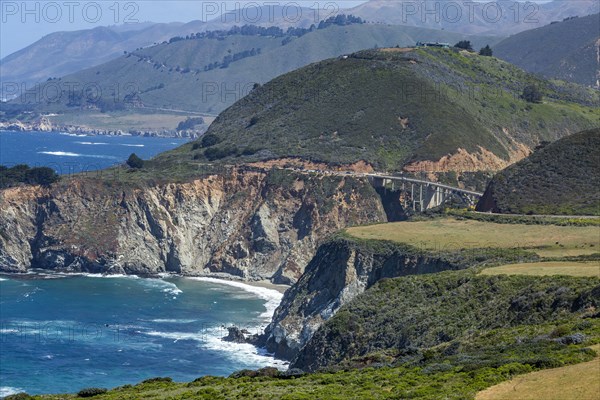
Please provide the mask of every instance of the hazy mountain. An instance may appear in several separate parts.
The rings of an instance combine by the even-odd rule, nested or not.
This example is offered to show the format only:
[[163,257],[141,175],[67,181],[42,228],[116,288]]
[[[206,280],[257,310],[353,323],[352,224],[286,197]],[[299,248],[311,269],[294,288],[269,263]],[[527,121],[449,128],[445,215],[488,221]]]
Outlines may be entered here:
[[[100,87],[103,100],[114,103],[114,97],[122,104],[124,96],[135,97],[135,106],[199,112],[215,115],[248,93],[255,83],[264,83],[282,74],[314,62],[368,48],[414,45],[416,41],[423,40],[456,42],[466,37],[478,45],[493,44],[494,38],[465,36],[461,34],[411,27],[375,25],[361,25],[331,26],[309,32],[300,37],[273,35],[244,35],[240,34],[176,41],[138,50],[101,65],[78,72],[44,84],[34,92],[40,93],[53,92],[43,88],[51,86],[65,90],[59,101],[43,104],[47,99],[40,99],[36,107],[51,111],[64,111],[96,107],[99,103],[95,97],[82,92],[84,87],[92,85],[95,89]],[[80,90],[74,96],[69,92],[67,83],[76,85]],[[36,102],[28,96],[15,103]]]
[[557,0],[547,3],[536,4],[531,2],[518,2],[511,0],[497,0],[493,2],[485,2],[478,4],[470,2],[446,2],[435,0],[413,1],[381,0],[371,0],[345,12],[364,18],[371,23],[402,24],[474,34],[508,35],[546,25],[554,21],[561,21],[565,18],[573,16],[584,16],[600,12],[600,3],[596,0],[581,0],[571,1]]
[[[183,36],[209,30],[228,29],[235,25],[252,24],[262,26],[278,26],[286,28],[292,25],[306,27],[317,21],[315,11],[307,8],[300,8],[300,18],[287,17],[282,6],[272,7],[261,7],[250,10],[244,7],[241,11],[227,13],[208,22],[194,21],[187,23],[149,23],[131,24],[65,32],[57,32],[47,35],[31,45],[5,57],[0,62],[0,72],[3,82],[25,83],[28,88],[51,77],[59,77],[106,62],[122,55],[124,51],[130,51],[166,41],[175,36]],[[11,93],[1,93],[3,97]]]
[[510,37],[501,42],[494,47],[494,55],[518,66],[530,72],[539,73],[547,77],[556,78],[579,83],[589,86],[600,86],[600,63],[598,57],[600,46],[600,13],[585,17],[581,17],[567,20],[517,34]]

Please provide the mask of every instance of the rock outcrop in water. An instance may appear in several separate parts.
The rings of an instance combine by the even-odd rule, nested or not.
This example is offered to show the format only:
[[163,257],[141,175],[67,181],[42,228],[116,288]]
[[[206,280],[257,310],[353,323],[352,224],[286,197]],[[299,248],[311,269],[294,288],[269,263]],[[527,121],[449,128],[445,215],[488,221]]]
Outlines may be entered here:
[[173,272],[184,274],[235,277],[246,280],[269,279],[276,283],[291,284],[299,278],[321,242],[330,234],[346,226],[387,221],[379,196],[367,181],[349,177],[320,177],[288,171],[255,172],[232,171],[231,174],[209,176],[186,183],[131,185],[116,182],[74,178],[49,187],[27,186],[7,189],[0,192],[0,271],[26,272],[30,267],[75,272],[146,274]]
[[292,360],[322,324],[332,317],[344,304],[348,303],[381,279],[410,275],[432,273],[459,268],[457,264],[414,249],[393,244],[379,242],[374,246],[358,241],[343,239],[336,239],[322,245],[306,268],[305,273],[295,285],[285,293],[282,302],[275,312],[271,324],[267,327],[264,338],[267,349],[280,357]]

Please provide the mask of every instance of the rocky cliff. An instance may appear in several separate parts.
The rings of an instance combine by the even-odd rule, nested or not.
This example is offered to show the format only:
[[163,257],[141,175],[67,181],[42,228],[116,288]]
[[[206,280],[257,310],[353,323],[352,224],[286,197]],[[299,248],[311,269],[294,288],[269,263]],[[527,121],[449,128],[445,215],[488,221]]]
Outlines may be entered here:
[[379,197],[367,181],[348,177],[320,177],[286,171],[274,170],[270,172],[233,171],[229,174],[207,176],[185,183],[155,184],[128,184],[85,178],[66,179],[50,187],[27,186],[7,189],[0,192],[0,271],[26,272],[30,267],[77,272],[152,274],[166,271],[192,275],[234,276],[246,280],[269,279],[277,283],[291,284],[299,278],[322,240],[333,232],[350,225],[385,221],[386,217]]
[[295,285],[287,291],[280,305],[275,311],[272,322],[266,329],[265,336],[267,348],[278,356],[292,360],[318,329],[342,307],[381,279],[410,275],[433,273],[458,268],[458,264],[416,250],[412,248],[381,242],[373,244],[340,238],[323,244],[306,268],[305,273]]

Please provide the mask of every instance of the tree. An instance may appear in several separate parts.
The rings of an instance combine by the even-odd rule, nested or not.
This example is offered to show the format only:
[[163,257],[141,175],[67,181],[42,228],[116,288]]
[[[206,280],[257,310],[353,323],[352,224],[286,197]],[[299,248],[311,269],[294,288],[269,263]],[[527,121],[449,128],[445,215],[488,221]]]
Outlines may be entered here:
[[127,161],[127,165],[132,168],[139,169],[143,168],[144,164],[144,160],[143,160],[134,153],[132,153],[129,157]]
[[480,49],[479,55],[484,56],[490,56],[490,58],[493,54],[493,52],[489,45],[484,46],[486,47]]
[[206,148],[209,147],[213,146],[219,143],[220,141],[219,137],[213,134],[207,134],[203,136],[201,141],[202,147]]
[[454,47],[467,50],[472,51],[473,49],[471,42],[467,40],[461,40],[463,41],[459,41]]
[[532,103],[541,103],[543,97],[541,93],[536,85],[529,85],[524,88],[524,89],[521,97],[526,101]]
[[59,180],[59,176],[52,168],[44,167],[37,167],[29,170],[27,174],[27,181],[32,184],[45,185],[49,185]]

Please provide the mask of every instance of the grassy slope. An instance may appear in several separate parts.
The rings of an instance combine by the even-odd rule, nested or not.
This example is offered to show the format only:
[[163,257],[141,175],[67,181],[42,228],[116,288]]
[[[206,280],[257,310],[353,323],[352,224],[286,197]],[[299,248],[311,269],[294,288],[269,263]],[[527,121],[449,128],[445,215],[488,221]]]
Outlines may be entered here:
[[[600,381],[598,377],[600,373],[600,358],[597,357],[593,360],[585,363],[526,374],[487,389],[477,394],[476,400],[511,400],[515,399],[524,400],[553,399],[568,400],[596,400],[600,392]],[[600,346],[596,345],[592,347],[596,351],[600,350]]]
[[481,273],[484,275],[517,275],[540,276],[565,275],[579,277],[600,277],[600,265],[599,261],[585,262],[561,261],[563,262],[544,262],[534,263],[510,264],[497,267],[489,268],[484,269]]
[[597,178],[600,174],[600,128],[570,136],[539,150],[526,159],[508,168],[496,175],[490,183],[483,198],[478,205],[478,210],[520,214],[532,213],[537,214],[600,215],[600,201]]
[[342,308],[320,328],[292,364],[301,368],[315,369],[320,367],[361,365],[375,359],[394,365],[413,365],[424,366],[433,363],[472,369],[514,363],[542,367],[561,366],[561,352],[575,350],[552,339],[578,333],[586,333],[588,345],[600,342],[600,322],[597,318],[585,320],[593,315],[599,301],[600,278],[506,276],[481,276],[472,271],[459,271],[383,280]]
[[589,86],[596,85],[598,65],[595,45],[599,37],[598,33],[600,29],[599,14],[592,15],[558,23],[527,31],[514,35],[504,40],[493,47],[496,56],[514,64],[532,73],[539,73],[545,76],[574,82]]
[[387,240],[399,243],[406,243],[420,249],[431,251],[447,251],[465,249],[469,250],[486,248],[517,249],[526,249],[535,252],[551,251],[552,255],[556,257],[568,255],[589,254],[589,250],[598,253],[598,226],[581,227],[569,226],[512,224],[499,224],[468,220],[457,220],[450,218],[442,218],[429,221],[401,222],[350,228],[345,231],[350,235],[361,239],[374,240]]
[[[507,161],[517,142],[532,147],[541,140],[555,140],[582,127],[593,127],[599,124],[599,111],[591,106],[598,103],[598,93],[573,85],[562,83],[558,86],[531,76],[509,64],[493,58],[447,50],[430,49],[407,52],[368,51],[357,53],[347,59],[327,60],[279,77],[251,93],[221,114],[208,131],[223,139],[218,148],[239,152],[265,150],[271,156],[298,156],[332,162],[353,162],[364,158],[382,169],[398,170],[409,161],[436,160],[461,148],[477,153],[481,146]],[[530,105],[519,98],[524,86],[531,83],[537,84],[547,97],[543,104]],[[408,127],[404,128],[398,119],[409,118]],[[178,152],[178,157],[185,157],[185,152]],[[202,156],[202,150],[193,154]]]
[[[313,62],[375,46],[413,45],[420,40],[458,41],[465,36],[460,34],[412,27],[372,25],[354,25],[345,27],[334,26],[313,32],[282,46],[283,38],[252,36],[229,36],[223,40],[211,39],[180,41],[169,44],[161,44],[132,52],[134,55],[123,56],[104,64],[71,74],[61,79],[66,82],[78,82],[82,85],[89,84],[99,85],[105,98],[112,98],[115,87],[119,88],[120,99],[134,89],[141,92],[140,97],[146,106],[185,110],[215,115],[247,93],[255,82],[264,83],[279,75],[293,70]],[[226,69],[216,69],[198,74],[177,72],[176,67],[203,70],[205,65],[222,60],[224,56],[253,48],[262,49],[261,55],[243,59],[233,63]],[[66,94],[58,103],[41,105],[44,109],[65,111]],[[481,37],[468,37],[476,43],[496,42],[497,38]],[[214,83],[224,88],[214,94],[212,87]],[[165,84],[164,88],[146,91],[160,83]],[[140,61],[138,56],[151,58],[152,62]],[[156,68],[154,63],[164,64],[166,67]]]

